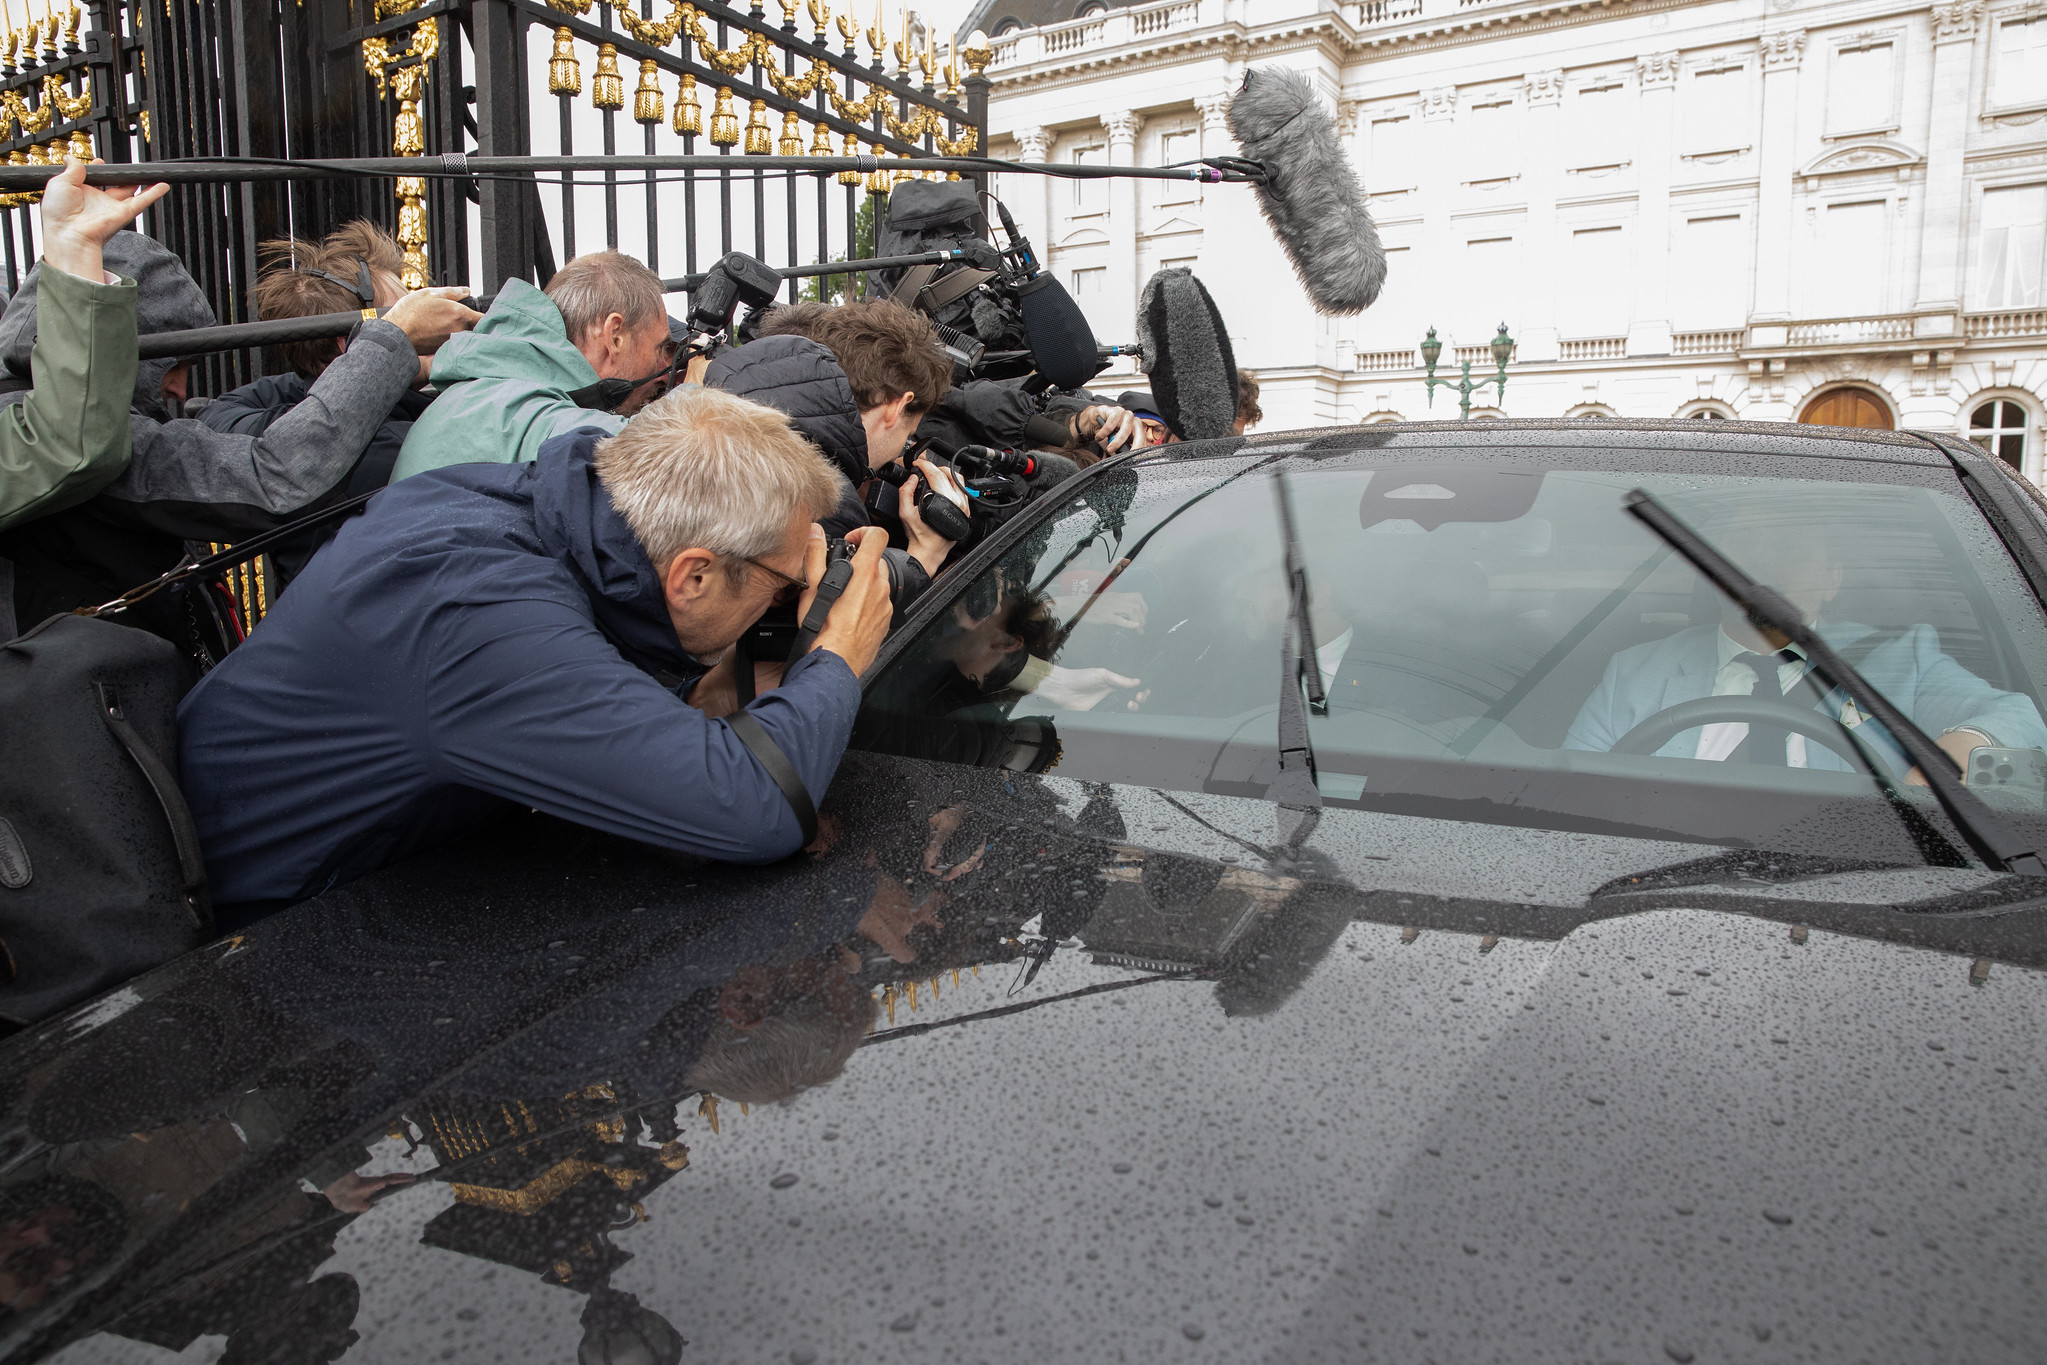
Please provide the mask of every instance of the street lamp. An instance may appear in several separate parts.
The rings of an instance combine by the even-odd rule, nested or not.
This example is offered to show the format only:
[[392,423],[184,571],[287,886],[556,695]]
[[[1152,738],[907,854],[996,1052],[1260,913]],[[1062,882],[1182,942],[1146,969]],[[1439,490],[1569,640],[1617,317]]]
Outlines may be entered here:
[[1471,360],[1462,361],[1461,378],[1455,381],[1437,378],[1435,373],[1443,346],[1434,327],[1430,327],[1420,349],[1425,365],[1429,404],[1433,406],[1433,389],[1440,384],[1460,394],[1460,420],[1469,420],[1472,394],[1488,384],[1494,385],[1499,396],[1503,399],[1507,364],[1513,353],[1515,343],[1508,333],[1504,320],[1488,347],[1497,367],[1496,375],[1474,381],[1471,377]]

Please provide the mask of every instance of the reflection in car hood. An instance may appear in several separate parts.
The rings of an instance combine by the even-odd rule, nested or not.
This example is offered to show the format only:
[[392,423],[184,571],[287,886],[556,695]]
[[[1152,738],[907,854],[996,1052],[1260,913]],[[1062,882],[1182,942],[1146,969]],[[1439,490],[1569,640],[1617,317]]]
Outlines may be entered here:
[[[1331,808],[1303,849],[1276,849],[1271,806],[848,756],[821,857],[758,870],[690,864],[532,816],[306,904],[9,1044],[0,1066],[9,1112],[0,1181],[15,1311],[0,1326],[13,1358],[112,1359],[223,1335],[243,1357],[372,1360],[727,1360],[1148,1358],[1175,1353],[1263,1359],[2027,1358],[2047,1327],[2038,1297],[2047,997],[2030,910],[1938,921],[1950,952],[1879,941],[1909,915],[1883,906],[1972,890],[1969,873],[1838,871],[1816,900],[1791,870],[1735,861],[1701,872],[1699,846],[1466,825]],[[717,1049],[719,1085],[747,1086],[748,1063],[808,1080],[778,1105],[699,1096]],[[853,979],[870,991],[876,1027],[835,1081],[834,1041],[866,1027],[831,1001]],[[911,931],[917,962],[896,963],[854,926],[912,922],[921,906],[944,923]],[[351,1203],[363,1176],[420,1177]],[[1822,930],[1829,912],[1869,937]]]

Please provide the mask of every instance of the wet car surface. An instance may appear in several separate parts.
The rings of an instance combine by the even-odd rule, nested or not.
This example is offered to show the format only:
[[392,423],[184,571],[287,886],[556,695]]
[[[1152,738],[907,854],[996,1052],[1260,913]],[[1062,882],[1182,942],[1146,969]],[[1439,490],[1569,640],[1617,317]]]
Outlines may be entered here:
[[[1002,736],[976,764],[915,756],[921,730],[884,725],[846,759],[827,802],[824,847],[765,870],[704,865],[528,814],[284,912],[6,1044],[0,1056],[0,1329],[9,1359],[113,1360],[1531,1360],[2034,1360],[2047,1330],[2042,1298],[2047,883],[1927,860],[1854,773],[1694,778],[1669,759],[1541,758],[1653,783],[1782,834],[1740,841],[1663,815],[1541,804],[1507,757],[1440,769],[1364,748],[1367,783],[1336,784],[1312,817],[1267,799],[1251,721],[1235,719],[1189,778],[1187,755],[1221,730],[1048,711],[1060,758],[1014,698],[961,711]],[[1463,445],[1620,442],[1806,453],[1833,438],[1646,428],[1617,434],[1507,425]],[[2017,568],[2043,522],[2016,490],[1991,484]],[[1322,451],[1412,441],[1442,464],[1442,432],[1316,434]],[[1139,782],[1086,739],[1152,726]],[[870,678],[887,680],[949,606],[935,599],[901,632]],[[1883,458],[1952,478],[1937,446],[1855,441]],[[1283,438],[1179,462],[1319,455]],[[1026,541],[1020,526],[962,568],[967,581]],[[1444,771],[1471,784],[1446,805]]]

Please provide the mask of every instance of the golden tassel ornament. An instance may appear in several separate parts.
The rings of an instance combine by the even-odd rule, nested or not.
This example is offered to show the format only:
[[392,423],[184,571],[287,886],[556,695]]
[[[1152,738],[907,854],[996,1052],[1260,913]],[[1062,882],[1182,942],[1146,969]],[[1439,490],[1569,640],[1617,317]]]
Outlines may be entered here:
[[764,100],[756,99],[750,102],[749,120],[746,126],[743,152],[747,155],[768,155],[772,148],[771,133],[765,117],[766,105]]
[[694,75],[682,74],[671,126],[673,132],[679,135],[695,135],[702,132],[702,110],[696,94],[696,81]]
[[652,59],[644,59],[640,66],[640,79],[635,92],[634,120],[645,125],[655,125],[662,121],[664,114],[664,94],[658,78],[658,63]]
[[612,43],[599,45],[597,67],[591,83],[592,102],[595,107],[606,110],[618,110],[624,106],[624,89],[622,75],[619,69],[617,48]]
[[729,87],[721,87],[717,93],[711,120],[709,137],[712,143],[719,146],[732,146],[738,144],[741,138],[739,119],[732,106],[733,95]]
[[778,154],[784,157],[798,157],[804,155],[804,146],[801,135],[799,117],[794,110],[785,112],[781,136],[777,146]]
[[[842,154],[846,157],[858,157],[861,153],[859,139],[851,134],[846,134]],[[839,183],[850,185],[858,185],[862,178],[861,173],[856,169],[849,168],[840,171],[836,178]]]
[[573,35],[567,27],[559,27],[555,33],[553,50],[549,63],[548,89],[552,95],[578,95],[582,89],[582,76],[580,62],[576,54]]
[[824,123],[818,123],[813,126],[813,137],[809,150],[810,156],[827,157],[835,154],[831,141],[830,131]]

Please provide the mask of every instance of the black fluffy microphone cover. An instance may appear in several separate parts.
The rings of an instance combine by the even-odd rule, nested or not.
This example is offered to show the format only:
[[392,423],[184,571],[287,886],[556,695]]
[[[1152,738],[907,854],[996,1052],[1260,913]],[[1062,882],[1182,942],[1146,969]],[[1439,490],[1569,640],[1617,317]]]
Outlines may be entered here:
[[1306,76],[1280,68],[1249,69],[1228,110],[1228,123],[1245,157],[1263,164],[1268,181],[1256,189],[1261,208],[1295,268],[1315,308],[1330,315],[1363,312],[1379,295],[1388,266],[1360,187],[1329,114]]
[[1030,351],[1037,370],[1059,388],[1079,388],[1092,379],[1099,369],[1097,346],[1092,330],[1077,304],[1054,276],[1045,272],[1021,286],[1017,291]]
[[1238,378],[1233,352],[1221,315],[1202,283],[1184,266],[1159,270],[1147,283],[1141,296],[1137,319],[1138,340],[1159,413],[1173,431],[1187,441],[1233,436],[1238,403]]

